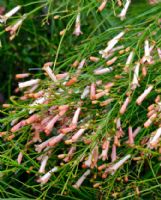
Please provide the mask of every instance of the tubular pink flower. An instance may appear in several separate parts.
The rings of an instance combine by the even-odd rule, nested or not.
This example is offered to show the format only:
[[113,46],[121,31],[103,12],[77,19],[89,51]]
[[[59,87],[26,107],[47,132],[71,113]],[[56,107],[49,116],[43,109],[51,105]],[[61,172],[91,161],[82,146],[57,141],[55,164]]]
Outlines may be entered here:
[[141,104],[149,93],[150,93],[153,88],[153,86],[151,85],[137,98],[136,102],[138,105],[142,105]]

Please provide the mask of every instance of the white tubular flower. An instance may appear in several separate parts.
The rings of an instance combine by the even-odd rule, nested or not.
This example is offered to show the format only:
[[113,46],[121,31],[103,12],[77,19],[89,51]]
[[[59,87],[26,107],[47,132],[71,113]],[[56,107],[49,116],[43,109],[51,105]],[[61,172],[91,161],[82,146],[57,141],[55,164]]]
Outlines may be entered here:
[[150,93],[153,88],[153,86],[151,85],[137,98],[136,102],[138,105],[142,105],[141,104],[149,93]]
[[159,58],[161,59],[161,49],[159,48],[157,48]]
[[79,189],[79,188],[87,177],[90,173],[91,171],[88,169],[78,180],[73,186],[74,188]]
[[[44,96],[37,99],[31,104],[28,106],[32,107],[43,104],[48,98],[48,94],[44,94]],[[35,108],[29,110],[29,114],[32,114],[35,110]]]
[[111,52],[113,48],[123,36],[125,34],[124,30],[123,32],[121,32],[117,35],[111,40],[108,42],[108,46],[103,50],[99,51],[99,52],[102,56],[102,58],[107,58],[109,53],[110,53],[110,50]]
[[80,17],[80,13],[79,12],[76,18],[75,29],[73,33],[74,35],[78,36],[84,33],[81,31]]
[[5,30],[9,32],[10,34],[10,35],[9,39],[12,40],[15,38],[17,30],[19,29],[26,17],[25,13],[22,18],[18,20],[15,24],[8,26]]
[[81,99],[85,99],[88,95],[90,92],[90,86],[86,86],[82,94],[81,95]]
[[160,128],[158,129],[157,129],[154,135],[152,135],[150,139],[148,144],[148,148],[152,149],[156,147],[157,143],[158,143],[161,136],[161,128]]
[[3,16],[0,16],[0,23],[6,23],[7,20],[20,10],[21,6],[19,5],[17,6],[11,10]]
[[133,80],[131,85],[131,89],[134,90],[139,86],[139,80],[138,82],[139,78],[139,73],[140,63],[138,62],[134,68]]
[[112,71],[113,71],[113,67],[109,67],[107,68],[99,68],[95,70],[94,69],[94,74],[97,75],[99,75],[109,73]]
[[39,173],[45,173],[45,169],[47,162],[49,158],[50,157],[46,155],[45,157],[44,155],[41,161],[41,165],[39,169]]
[[42,185],[48,182],[52,174],[53,173],[58,171],[58,167],[55,167],[53,168],[43,176],[38,179],[37,182],[42,184]]
[[131,2],[131,0],[126,0],[125,6],[124,7],[119,15],[120,19],[123,20],[126,18],[126,14],[129,6]]
[[145,62],[151,63],[151,59],[150,52],[151,52],[153,48],[150,48],[149,41],[147,40],[145,40],[144,49],[144,55],[142,59],[142,63],[146,63]]
[[34,79],[27,81],[18,83],[19,88],[23,88],[27,87],[32,86],[39,83],[40,81],[40,79]]
[[112,166],[107,169],[106,172],[108,172],[112,174],[113,176],[117,170],[132,156],[129,154],[128,155],[124,157],[119,161]]
[[51,69],[50,67],[51,67],[53,63],[51,62],[47,62],[49,63],[45,63],[43,67],[43,70],[45,70],[49,77],[55,82],[57,81],[57,79],[55,75]]
[[125,72],[128,72],[130,66],[133,60],[134,54],[134,53],[135,52],[131,51],[127,59],[124,69]]

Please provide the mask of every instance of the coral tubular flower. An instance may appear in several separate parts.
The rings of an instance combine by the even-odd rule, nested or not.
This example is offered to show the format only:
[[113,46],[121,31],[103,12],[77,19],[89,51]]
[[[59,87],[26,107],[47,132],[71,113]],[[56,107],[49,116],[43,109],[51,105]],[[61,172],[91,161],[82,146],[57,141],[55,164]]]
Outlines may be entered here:
[[134,139],[132,129],[131,125],[128,129],[128,134],[129,138],[128,142],[130,145],[134,144]]
[[49,77],[55,82],[57,82],[57,79],[55,75],[51,69],[50,67],[53,65],[53,62],[47,62],[49,63],[45,63],[43,67],[43,70],[45,70]]
[[65,73],[55,75],[56,77],[56,79],[59,79],[57,80],[67,78],[69,74],[67,73],[69,72],[65,72]]
[[49,158],[49,156],[45,155],[47,156],[43,156],[42,158],[40,167],[38,172],[41,173],[45,173],[45,169],[47,162]]
[[80,13],[78,13],[76,18],[75,29],[73,33],[75,36],[79,36],[80,35],[84,33],[81,31],[80,17]]
[[94,70],[94,74],[97,75],[105,74],[110,72],[113,71],[113,67],[109,67],[107,68],[101,68]]
[[90,61],[94,62],[98,62],[100,59],[98,57],[90,56],[89,60],[90,58]]
[[27,87],[32,86],[39,83],[40,81],[40,79],[33,79],[28,81],[22,82],[21,82],[17,85],[19,85],[19,88],[23,88]]
[[23,74],[16,74],[15,78],[18,79],[26,78],[30,76],[30,73],[25,73]]
[[110,50],[111,52],[113,48],[123,36],[125,33],[126,32],[120,32],[120,33],[113,38],[113,39],[108,42],[108,46],[103,50],[99,51],[99,52],[102,56],[102,58],[107,58],[107,57],[110,52]]
[[106,172],[111,173],[113,176],[117,170],[132,156],[129,154],[128,155],[124,157],[119,161],[112,166],[108,168],[107,168]]
[[90,176],[90,172],[92,172],[88,169],[78,180],[73,186],[74,188],[79,189],[79,188],[87,177],[89,174]]
[[101,11],[106,7],[107,1],[108,0],[102,0],[102,2],[98,9],[99,12],[103,12]]
[[133,80],[131,85],[131,89],[134,90],[139,86],[139,80],[138,82],[139,78],[139,73],[140,63],[138,62],[135,67],[134,69]]
[[108,94],[109,90],[107,89],[103,91],[98,93],[95,95],[95,99],[98,99],[104,96],[104,95],[108,95],[109,93]]
[[48,182],[52,174],[53,173],[58,171],[58,167],[55,167],[53,168],[48,172],[37,180],[37,182],[42,184],[42,185]]
[[122,116],[125,112],[129,103],[130,103],[130,97],[127,97],[122,106],[120,109],[120,113]]
[[92,83],[90,89],[90,98],[91,100],[95,100],[96,88],[96,84],[94,83]]
[[151,85],[137,98],[136,102],[138,105],[142,105],[141,104],[147,96],[151,91],[153,88],[153,86]]
[[108,105],[113,101],[115,100],[111,98],[109,99],[108,99],[102,102],[100,102],[100,106],[107,106]]
[[75,77],[73,77],[64,85],[69,86],[70,86],[77,82],[77,77],[73,76]]
[[120,19],[123,20],[126,18],[126,14],[129,6],[131,2],[131,0],[126,0],[126,2],[124,6],[124,7],[119,15]]
[[107,65],[109,66],[113,64],[114,62],[115,64],[115,61],[119,58],[115,56],[116,57],[114,57],[110,60],[107,61],[106,64]]
[[0,23],[6,23],[6,21],[20,10],[21,6],[19,5],[15,7],[4,15],[2,16],[0,16]]

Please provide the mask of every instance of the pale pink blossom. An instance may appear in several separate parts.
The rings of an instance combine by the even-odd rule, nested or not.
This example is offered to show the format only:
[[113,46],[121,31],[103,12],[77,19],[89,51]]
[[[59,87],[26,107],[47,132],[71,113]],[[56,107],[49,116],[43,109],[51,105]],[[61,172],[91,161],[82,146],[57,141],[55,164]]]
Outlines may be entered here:
[[127,108],[127,107],[131,100],[130,101],[130,97],[127,97],[120,109],[120,114],[122,114],[122,116],[125,112]]
[[147,96],[151,91],[153,88],[153,86],[151,85],[137,98],[136,102],[138,105],[142,105],[141,104]]
[[111,174],[114,175],[117,170],[132,156],[129,154],[128,155],[124,157],[119,161],[113,165],[106,169],[106,172]]
[[91,171],[88,169],[78,180],[73,186],[74,188],[79,189],[79,188],[87,177],[90,173]]
[[28,81],[22,82],[21,82],[17,85],[19,85],[19,88],[23,88],[27,87],[32,86],[39,83],[40,81],[40,79],[33,79]]
[[82,135],[84,133],[85,129],[81,129],[79,130],[73,135],[71,139],[65,141],[66,144],[70,144],[77,141]]
[[21,164],[23,157],[23,155],[21,151],[18,155],[17,161],[19,165],[20,164]]
[[76,18],[75,29],[73,33],[74,35],[78,36],[84,33],[81,31],[81,26],[80,17],[80,13],[78,13]]
[[57,82],[57,79],[54,73],[53,74],[53,70],[51,70],[51,68],[49,67],[51,67],[53,63],[51,62],[47,62],[49,63],[45,63],[43,67],[43,71],[44,69],[45,71],[51,79],[55,82]]
[[116,145],[114,144],[113,143],[111,156],[111,161],[113,162],[117,159],[116,150]]
[[95,70],[94,71],[95,76],[96,75],[100,75],[104,74],[109,73],[112,71],[113,71],[113,67],[110,67],[106,68],[99,68]]
[[58,167],[55,167],[53,168],[48,172],[38,179],[37,182],[42,184],[42,185],[48,182],[52,174],[53,173],[58,171]]
[[147,128],[151,125],[156,118],[157,117],[157,113],[153,113],[155,114],[151,115],[149,119],[144,123],[144,127]]
[[128,129],[128,134],[129,138],[128,142],[130,145],[134,144],[134,140],[133,133],[131,125]]
[[67,155],[63,160],[65,162],[69,162],[72,158],[76,150],[76,148],[77,147],[73,146],[69,149],[69,151]]
[[64,134],[60,134],[56,136],[51,138],[48,142],[49,147],[50,146],[54,146],[58,143],[63,139],[65,135]]

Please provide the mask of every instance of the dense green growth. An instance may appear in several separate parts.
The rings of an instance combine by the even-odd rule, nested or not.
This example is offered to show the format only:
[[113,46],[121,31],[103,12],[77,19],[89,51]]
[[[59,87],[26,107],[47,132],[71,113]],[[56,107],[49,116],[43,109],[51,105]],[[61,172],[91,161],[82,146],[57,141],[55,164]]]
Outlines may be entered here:
[[[161,199],[160,188],[161,175],[160,164],[161,141],[159,141],[153,146],[149,146],[154,134],[159,130],[161,115],[160,109],[161,77],[160,56],[159,51],[161,44],[160,32],[161,22],[161,3],[149,5],[147,1],[136,0],[131,2],[125,20],[121,21],[118,15],[124,6],[119,7],[117,1],[109,0],[103,12],[97,12],[101,1],[91,0],[71,0],[25,1],[17,0],[2,2],[7,11],[18,5],[22,5],[21,10],[5,23],[1,25],[1,47],[0,51],[1,67],[2,92],[9,98],[7,107],[0,110],[3,116],[0,120],[0,198],[59,199],[129,199],[133,198],[140,199]],[[45,155],[49,156],[45,171],[47,172],[57,165],[58,171],[52,174],[48,182],[42,185],[35,180],[44,175],[38,173],[41,163],[36,159],[45,153],[35,151],[35,145],[32,138],[37,131],[37,124],[42,142],[54,136],[58,137],[64,127],[69,127],[75,111],[81,109],[77,127],[65,135],[64,139],[56,145],[52,145]],[[31,106],[35,98],[24,95],[25,89],[16,94],[14,90],[17,86],[14,74],[30,72],[32,79],[41,79],[35,93],[42,91],[40,97],[45,97],[48,102]],[[46,130],[41,123],[44,118],[60,115],[60,108],[63,104],[69,106],[66,111],[57,122],[49,135],[44,133]],[[110,58],[104,59],[99,52],[107,47],[107,42],[122,32],[124,33],[115,47],[124,46],[120,49],[115,51]],[[44,75],[43,65],[48,62],[53,62],[51,66],[55,75],[67,72],[68,76],[55,82]],[[25,12],[25,18],[14,39],[9,41],[9,33],[5,32],[6,27],[17,22]],[[90,169],[90,174],[79,189],[72,187],[87,169],[83,164],[92,154]],[[87,85],[90,91],[93,83],[97,94],[103,92],[107,89],[106,93],[97,99],[88,96],[84,99],[79,98]],[[108,155],[109,159],[104,161],[96,158],[102,153],[102,145],[105,139],[110,140],[110,146]],[[128,155],[131,157],[113,174],[110,172],[104,176],[104,171]],[[145,123],[148,119],[148,107],[154,103],[154,111],[157,116],[151,120],[152,124],[146,128]],[[82,35],[78,36],[73,35],[76,17],[80,13]],[[81,128],[85,129],[84,134],[77,141],[67,145],[65,141],[69,140]],[[139,63],[140,70],[137,78],[139,83],[133,90],[132,84],[134,73],[134,67]],[[154,87],[142,103],[136,103],[139,96],[150,86]],[[75,149],[74,155],[67,162],[57,158],[67,154],[71,146]],[[24,121],[25,125],[13,132],[11,125],[16,118],[17,122]],[[30,117],[29,113],[33,108],[39,119],[30,123],[25,121]],[[142,127],[137,136],[130,142],[130,127],[134,130],[138,127]],[[128,97],[130,101],[125,113],[120,113],[120,108]],[[151,48],[149,57],[144,56],[146,40]],[[73,64],[76,60],[80,63],[85,58],[85,63],[81,69],[74,67]],[[99,71],[101,67],[110,69],[108,73],[97,75],[94,70]],[[132,51],[134,55],[132,63],[126,65],[127,58]],[[111,152],[116,146],[117,156],[111,163]],[[23,155],[22,162],[18,164],[17,159],[20,151]],[[99,62],[92,62],[90,58],[92,56],[99,58]],[[112,100],[107,106],[101,106],[108,98]],[[98,170],[101,164],[107,164],[104,170]],[[116,122],[121,119],[121,127],[116,127]],[[114,64],[107,63],[112,58],[116,58]],[[26,82],[30,78],[18,80],[18,82]],[[119,131],[124,135],[120,137],[116,136]],[[53,105],[58,107],[49,110]],[[111,88],[107,83],[113,84]],[[60,31],[65,29],[64,34]],[[73,83],[68,82],[74,79]],[[101,80],[100,85],[97,80]],[[41,143],[36,140],[36,144]]]

